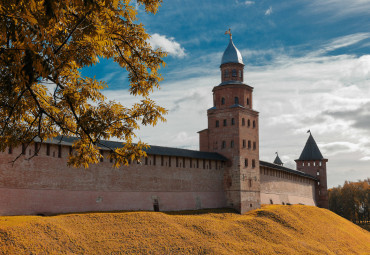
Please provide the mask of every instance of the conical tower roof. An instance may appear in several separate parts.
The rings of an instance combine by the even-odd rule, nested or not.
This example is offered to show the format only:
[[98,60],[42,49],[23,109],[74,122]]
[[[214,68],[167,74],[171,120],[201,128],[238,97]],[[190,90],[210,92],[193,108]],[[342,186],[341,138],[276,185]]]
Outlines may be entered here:
[[310,134],[310,135],[301,154],[299,158],[299,160],[319,160],[323,159],[323,157],[313,137],[311,133]]
[[233,43],[232,38],[230,38],[230,41],[228,46],[224,52],[222,57],[221,66],[222,64],[231,63],[236,63],[243,64],[243,61],[242,56],[238,49],[237,49]]
[[275,154],[277,154],[275,159],[273,163],[279,165],[283,165],[283,163],[277,153]]

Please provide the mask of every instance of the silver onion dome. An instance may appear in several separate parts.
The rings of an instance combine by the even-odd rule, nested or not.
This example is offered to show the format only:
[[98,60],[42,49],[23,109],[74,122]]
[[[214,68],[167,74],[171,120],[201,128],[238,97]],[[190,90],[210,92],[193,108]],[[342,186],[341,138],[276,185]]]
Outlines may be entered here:
[[222,58],[221,65],[227,63],[237,63],[244,64],[243,61],[242,56],[238,49],[237,49],[233,43],[232,39],[230,37],[230,41],[228,46],[223,54]]

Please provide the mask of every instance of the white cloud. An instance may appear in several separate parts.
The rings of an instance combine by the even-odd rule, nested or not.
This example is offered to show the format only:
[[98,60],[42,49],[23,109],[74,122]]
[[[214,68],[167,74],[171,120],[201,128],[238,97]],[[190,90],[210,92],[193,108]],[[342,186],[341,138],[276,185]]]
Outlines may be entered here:
[[332,142],[324,144],[319,144],[322,153],[327,157],[334,156],[343,153],[355,152],[360,150],[360,148],[359,144],[348,142]]
[[241,1],[237,0],[235,1],[236,5],[245,5],[250,6],[256,3],[254,2],[256,1],[251,1],[249,0],[245,1],[247,0]]
[[245,1],[245,3],[244,1],[245,5],[252,5],[256,3],[253,1]]
[[273,11],[271,5],[265,12],[266,17],[267,16],[271,14],[272,14]]
[[[364,139],[370,136],[370,118],[366,105],[370,105],[370,54],[359,57],[350,55],[330,56],[319,55],[317,51],[301,57],[278,56],[268,65],[260,67],[250,67],[246,75],[247,83],[255,86],[254,99],[255,104],[254,108],[260,112],[260,153],[262,159],[272,162],[276,149],[283,156],[288,166],[294,165],[294,159],[298,158],[307,138],[306,131],[311,130],[324,156],[329,158],[328,168],[329,184],[331,186],[343,183],[343,179],[354,180],[368,178],[368,166],[359,164],[359,160],[366,161],[370,156],[369,139]],[[348,171],[356,166],[358,171],[350,175]],[[328,112],[338,112],[337,117],[335,114],[329,115]],[[289,155],[290,159],[286,159],[283,155]],[[341,171],[344,175],[338,175]]]
[[350,0],[352,1],[344,0],[324,0],[326,1],[318,0],[313,0],[310,4],[312,11],[317,12],[325,12],[331,16],[329,16],[334,22],[333,18],[339,18],[345,16],[357,14],[368,14],[370,10],[370,0]]
[[[167,122],[158,124],[154,127],[150,126],[142,127],[138,132],[138,137],[149,144],[190,149],[199,149],[198,141],[199,141],[197,132],[207,127],[206,111],[212,103],[212,96],[210,96],[213,86],[219,83],[218,77],[207,75],[203,77],[199,78],[186,79],[161,83],[161,90],[156,91],[152,94],[152,98],[160,105],[165,107],[169,111],[166,117]],[[125,105],[131,105],[140,99],[131,96],[127,91],[122,90],[118,91],[108,90],[103,92],[108,99],[120,101]]]
[[149,42],[153,48],[160,48],[167,52],[170,55],[181,58],[185,56],[186,55],[185,50],[179,43],[175,41],[175,38],[171,37],[167,38],[165,35],[161,35],[157,33],[153,33],[155,34],[152,34],[149,40]]
[[367,156],[360,159],[362,161],[370,161],[370,156]]
[[345,47],[353,45],[359,42],[368,38],[370,38],[370,33],[358,33],[354,34],[345,36],[335,39],[324,46],[325,52],[333,51],[334,50]]

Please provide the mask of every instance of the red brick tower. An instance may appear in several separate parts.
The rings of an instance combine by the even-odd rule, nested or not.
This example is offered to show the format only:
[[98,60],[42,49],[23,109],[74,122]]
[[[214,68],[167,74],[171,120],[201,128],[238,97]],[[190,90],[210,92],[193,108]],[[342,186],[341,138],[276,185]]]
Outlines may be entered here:
[[328,160],[323,157],[310,131],[310,135],[302,152],[299,159],[295,160],[297,166],[297,170],[299,170],[316,177],[318,180],[315,186],[315,198],[317,206],[323,208],[328,208],[328,203],[327,180],[326,163]]
[[253,209],[260,208],[260,186],[259,161],[258,112],[253,110],[253,99],[252,97],[253,87],[243,83],[244,73],[244,66],[241,54],[235,46],[230,35],[230,42],[223,55],[221,65],[221,83],[213,88],[213,94],[214,106],[207,111],[208,119],[208,128],[199,132],[200,138],[200,150],[220,153],[229,159],[226,168],[224,182],[228,205],[243,213]]

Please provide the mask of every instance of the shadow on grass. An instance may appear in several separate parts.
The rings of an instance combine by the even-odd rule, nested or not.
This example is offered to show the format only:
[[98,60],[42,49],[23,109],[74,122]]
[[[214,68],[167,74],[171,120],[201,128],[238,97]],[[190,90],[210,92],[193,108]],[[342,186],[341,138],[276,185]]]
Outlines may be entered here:
[[358,226],[370,232],[370,224],[357,224]]
[[171,211],[161,212],[168,215],[200,215],[213,213],[211,214],[218,214],[231,213],[240,214],[235,209],[229,208],[220,208],[216,209],[205,209],[195,210],[177,211]]

